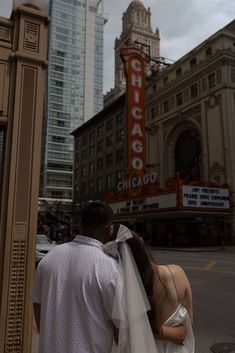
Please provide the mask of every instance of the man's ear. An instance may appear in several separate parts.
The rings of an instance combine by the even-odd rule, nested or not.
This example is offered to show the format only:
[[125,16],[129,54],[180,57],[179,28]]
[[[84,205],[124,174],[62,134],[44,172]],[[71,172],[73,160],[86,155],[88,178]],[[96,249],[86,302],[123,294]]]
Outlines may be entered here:
[[114,225],[112,224],[108,226],[107,229],[108,236],[111,237],[113,233],[114,227]]

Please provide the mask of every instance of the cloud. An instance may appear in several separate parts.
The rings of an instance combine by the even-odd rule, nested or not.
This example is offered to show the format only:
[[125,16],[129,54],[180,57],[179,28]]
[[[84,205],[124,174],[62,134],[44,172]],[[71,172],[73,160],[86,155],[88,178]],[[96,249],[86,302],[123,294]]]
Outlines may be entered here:
[[7,18],[10,18],[12,12],[13,4],[13,0],[0,0],[1,1],[0,8],[0,16]]
[[[152,28],[155,32],[156,27],[160,29],[161,45],[161,56],[176,60],[184,55],[235,18],[235,11],[234,0],[226,0],[226,4],[223,0],[142,0],[145,7],[150,7],[152,23]],[[104,48],[105,52],[104,73],[104,92],[113,87],[114,65],[114,43],[115,37],[119,37],[121,33],[122,19],[122,14],[127,8],[131,1],[125,0],[104,0],[104,9],[109,15],[109,20],[105,27],[105,39]]]

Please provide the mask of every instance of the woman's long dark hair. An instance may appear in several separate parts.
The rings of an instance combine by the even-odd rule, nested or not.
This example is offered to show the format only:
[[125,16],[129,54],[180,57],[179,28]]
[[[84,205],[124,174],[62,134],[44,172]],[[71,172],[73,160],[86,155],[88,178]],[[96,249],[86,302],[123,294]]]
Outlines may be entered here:
[[129,246],[135,261],[143,283],[148,299],[150,304],[151,310],[148,311],[148,316],[149,320],[154,336],[157,336],[157,334],[160,334],[160,321],[158,316],[157,318],[157,308],[156,277],[156,273],[153,267],[153,260],[151,255],[145,246],[142,238],[138,236],[135,232],[132,231],[133,238],[128,239],[127,242]]

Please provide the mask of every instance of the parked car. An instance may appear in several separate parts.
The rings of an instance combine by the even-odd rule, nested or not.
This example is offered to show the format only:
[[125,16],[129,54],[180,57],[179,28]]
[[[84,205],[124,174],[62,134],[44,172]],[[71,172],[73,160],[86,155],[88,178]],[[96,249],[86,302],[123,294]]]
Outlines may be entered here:
[[36,237],[36,265],[38,265],[39,261],[51,250],[57,245],[54,241],[53,243],[50,238],[43,234],[37,234]]

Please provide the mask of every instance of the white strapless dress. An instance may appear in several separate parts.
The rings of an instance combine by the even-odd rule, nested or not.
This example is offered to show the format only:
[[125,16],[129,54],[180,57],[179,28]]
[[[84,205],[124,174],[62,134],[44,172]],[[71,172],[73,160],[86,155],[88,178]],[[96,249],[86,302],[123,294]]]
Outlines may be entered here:
[[166,341],[160,340],[156,342],[158,353],[194,353],[195,347],[195,341],[190,318],[188,313],[185,307],[181,304],[179,304],[179,305],[175,311],[164,323],[165,326],[177,326],[183,322],[186,327],[186,336],[184,341],[182,345],[175,344],[169,341]]

